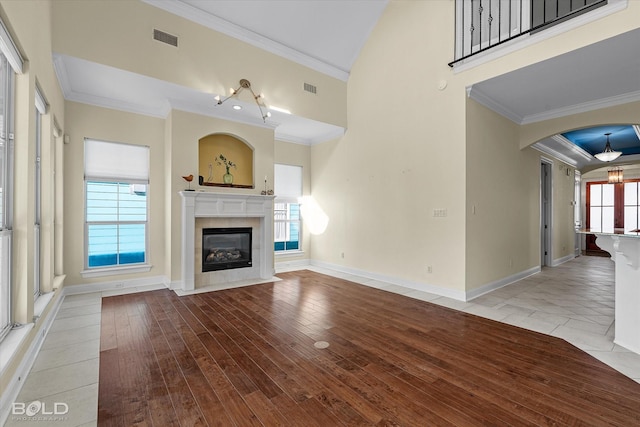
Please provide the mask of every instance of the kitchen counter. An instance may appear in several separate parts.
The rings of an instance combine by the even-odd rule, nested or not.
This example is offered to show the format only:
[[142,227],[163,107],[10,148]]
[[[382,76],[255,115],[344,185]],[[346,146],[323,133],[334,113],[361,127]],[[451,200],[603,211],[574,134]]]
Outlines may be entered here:
[[595,229],[582,229],[577,232],[584,234],[596,234],[596,244],[602,249],[610,253],[615,265],[615,335],[614,342],[640,355],[640,230],[608,229],[601,230]]

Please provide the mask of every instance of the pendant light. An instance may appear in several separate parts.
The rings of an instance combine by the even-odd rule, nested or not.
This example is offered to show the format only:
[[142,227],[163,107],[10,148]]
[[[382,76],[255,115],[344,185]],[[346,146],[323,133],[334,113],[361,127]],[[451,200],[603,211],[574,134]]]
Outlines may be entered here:
[[613,150],[610,144],[609,137],[610,133],[605,133],[606,139],[606,143],[604,151],[594,155],[597,159],[605,162],[609,162],[614,160],[621,156],[622,152]]

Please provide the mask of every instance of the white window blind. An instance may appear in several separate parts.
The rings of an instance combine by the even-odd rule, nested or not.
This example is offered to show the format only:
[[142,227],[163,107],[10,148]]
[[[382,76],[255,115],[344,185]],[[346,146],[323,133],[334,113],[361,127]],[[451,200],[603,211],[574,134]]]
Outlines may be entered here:
[[85,179],[98,181],[113,180],[117,182],[121,182],[125,181],[131,183],[147,184],[149,181],[149,147],[145,146],[101,141],[89,139],[85,139]]
[[298,198],[302,196],[302,167],[289,165],[275,164],[275,170],[274,191],[277,199],[282,200],[289,200],[297,204]]

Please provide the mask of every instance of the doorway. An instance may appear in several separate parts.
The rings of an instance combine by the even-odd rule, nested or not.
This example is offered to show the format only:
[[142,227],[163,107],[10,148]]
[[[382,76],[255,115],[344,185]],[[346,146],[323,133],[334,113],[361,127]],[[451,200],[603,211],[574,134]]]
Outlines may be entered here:
[[541,212],[540,216],[541,220],[540,226],[541,242],[540,246],[541,250],[540,257],[540,266],[552,266],[551,247],[552,205],[552,166],[553,162],[543,158],[541,162],[540,176]]

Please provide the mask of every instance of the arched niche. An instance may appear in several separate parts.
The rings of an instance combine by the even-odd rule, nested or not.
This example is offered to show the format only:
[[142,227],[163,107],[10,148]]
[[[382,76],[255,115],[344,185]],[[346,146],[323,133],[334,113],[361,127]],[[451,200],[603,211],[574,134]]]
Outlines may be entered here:
[[[199,140],[198,162],[199,180],[199,184],[203,186],[215,186],[245,188],[254,188],[254,171],[254,152],[253,147],[246,142],[233,135],[221,133],[207,135]],[[227,169],[221,160],[220,155],[236,166],[229,167],[229,173],[234,177],[231,183],[225,182],[224,177]]]

